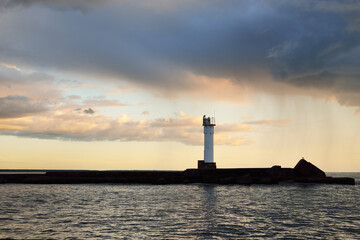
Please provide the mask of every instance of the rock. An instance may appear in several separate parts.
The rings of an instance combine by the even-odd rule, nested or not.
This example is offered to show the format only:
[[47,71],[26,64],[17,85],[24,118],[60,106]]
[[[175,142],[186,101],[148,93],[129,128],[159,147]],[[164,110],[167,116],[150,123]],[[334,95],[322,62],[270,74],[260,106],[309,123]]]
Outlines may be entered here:
[[302,158],[297,164],[294,168],[295,173],[297,176],[316,177],[326,177],[326,174],[321,170],[314,165]]

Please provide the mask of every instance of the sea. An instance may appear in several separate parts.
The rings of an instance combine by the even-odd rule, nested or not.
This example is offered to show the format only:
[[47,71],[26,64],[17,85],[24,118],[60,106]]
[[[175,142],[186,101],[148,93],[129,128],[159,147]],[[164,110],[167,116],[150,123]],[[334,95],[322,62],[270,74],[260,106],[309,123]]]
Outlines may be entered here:
[[298,184],[285,183],[274,185],[224,185],[202,184],[157,185],[121,184],[60,184],[56,185],[40,184],[0,184],[0,239],[360,239],[360,173],[326,173],[331,176],[352,177],[356,179],[356,185]]

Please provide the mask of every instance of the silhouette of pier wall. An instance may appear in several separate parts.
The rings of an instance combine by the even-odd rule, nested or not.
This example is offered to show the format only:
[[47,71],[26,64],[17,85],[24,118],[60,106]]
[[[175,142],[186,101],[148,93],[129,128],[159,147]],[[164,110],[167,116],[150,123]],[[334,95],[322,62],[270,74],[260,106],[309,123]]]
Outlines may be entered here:
[[279,166],[274,166],[270,168],[250,168],[188,169],[184,171],[73,171],[42,170],[46,174],[24,174],[24,170],[18,171],[22,174],[11,173],[11,170],[6,174],[0,174],[0,183],[16,183],[39,184],[69,184],[92,183],[108,183],[131,184],[179,184],[202,183],[225,184],[277,184],[281,182],[292,183],[313,183],[336,184],[343,184],[354,185],[356,181],[352,178],[335,178],[326,176],[325,173],[310,163],[302,159],[294,168],[282,168]]

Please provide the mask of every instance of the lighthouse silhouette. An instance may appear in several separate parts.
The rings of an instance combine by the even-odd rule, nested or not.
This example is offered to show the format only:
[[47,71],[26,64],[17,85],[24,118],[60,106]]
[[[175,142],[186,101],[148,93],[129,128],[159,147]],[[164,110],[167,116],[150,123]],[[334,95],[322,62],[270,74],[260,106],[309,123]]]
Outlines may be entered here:
[[199,160],[198,163],[198,168],[201,169],[216,169],[216,164],[214,161],[214,127],[216,126],[214,117],[211,118],[204,115],[203,118],[204,136],[204,160]]

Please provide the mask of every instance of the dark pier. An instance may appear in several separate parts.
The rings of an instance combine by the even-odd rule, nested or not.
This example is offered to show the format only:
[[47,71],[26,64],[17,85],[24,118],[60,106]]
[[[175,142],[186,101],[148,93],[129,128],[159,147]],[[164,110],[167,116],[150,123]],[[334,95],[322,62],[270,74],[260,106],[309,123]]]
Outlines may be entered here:
[[303,159],[293,168],[282,168],[279,166],[274,166],[270,168],[234,168],[226,169],[208,168],[188,169],[184,171],[82,171],[38,170],[34,171],[14,170],[0,170],[0,183],[51,184],[68,184],[91,183],[109,183],[132,184],[178,184],[201,183],[224,184],[243,184],[247,185],[254,184],[277,184],[282,182],[291,183],[311,183],[338,184],[355,185],[355,180],[352,178],[335,178],[326,176],[324,172],[312,164]]

